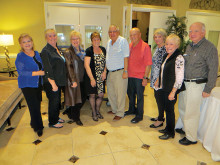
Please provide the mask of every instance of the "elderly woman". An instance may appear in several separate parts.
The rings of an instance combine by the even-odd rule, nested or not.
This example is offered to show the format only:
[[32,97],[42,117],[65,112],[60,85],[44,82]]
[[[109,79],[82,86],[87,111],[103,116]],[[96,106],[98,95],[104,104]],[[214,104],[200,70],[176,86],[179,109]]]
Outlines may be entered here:
[[26,34],[21,34],[18,40],[21,48],[21,51],[17,56],[15,63],[17,69],[18,75],[18,82],[19,88],[21,88],[23,94],[26,100],[29,109],[31,120],[30,124],[36,133],[37,132],[38,136],[42,136],[43,132],[43,125],[40,108],[41,110],[42,90],[42,77],[44,74],[42,63],[40,56],[38,52],[34,50],[32,37],[30,35]]
[[165,43],[166,37],[167,35],[165,30],[163,29],[157,29],[154,33],[154,40],[157,45],[156,50],[152,58],[152,62],[153,62],[151,70],[151,81],[150,85],[153,89],[154,87],[154,95],[157,103],[158,109],[158,114],[159,114],[157,118],[151,118],[152,121],[156,121],[155,123],[150,125],[150,128],[155,128],[163,126],[164,116],[164,110],[162,106],[161,108],[159,104],[158,103],[158,99],[161,90],[155,90],[154,84],[159,76],[160,68],[162,63],[163,57],[166,53]]
[[53,29],[47,29],[45,32],[45,36],[47,43],[47,45],[42,49],[41,56],[44,67],[45,74],[44,81],[44,89],[46,93],[47,97],[49,101],[48,109],[49,119],[49,127],[57,128],[61,128],[64,126],[60,123],[64,123],[64,120],[59,118],[59,112],[61,89],[63,87],[66,85],[66,72],[65,59],[62,54],[57,47],[57,35],[55,30]]
[[177,98],[177,94],[182,90],[184,89],[184,85],[182,85],[184,76],[184,59],[181,53],[178,49],[180,44],[180,39],[177,35],[173,34],[172,34],[167,37],[165,45],[166,45],[166,52],[167,52],[163,58],[163,60],[160,71],[159,77],[156,81],[155,83],[155,87],[156,89],[160,88],[161,92],[158,98],[158,103],[164,110],[165,108],[166,116],[166,128],[162,130],[159,130],[160,133],[164,133],[164,135],[158,137],[161,139],[166,140],[170,138],[174,138],[175,134],[174,128],[175,126],[175,121],[174,106],[176,102]]
[[84,73],[85,71],[84,66],[84,62],[85,52],[82,47],[82,40],[80,32],[72,31],[70,35],[71,44],[67,51],[63,54],[66,60],[67,72],[67,84],[65,88],[65,105],[68,107],[64,113],[66,113],[70,119],[72,119],[78,125],[82,126],[83,124],[80,119],[80,110],[83,105],[85,102],[86,98],[84,80]]
[[[98,121],[98,118],[103,119],[103,117],[100,112],[100,108],[103,98],[105,91],[105,87],[106,71],[105,63],[106,57],[106,51],[104,47],[100,46],[101,37],[99,33],[95,32],[94,31],[91,35],[92,46],[86,49],[85,65],[84,63],[84,65],[88,76],[90,80],[90,84],[89,82],[88,85],[89,100],[92,110],[92,117],[94,121]],[[96,97],[97,94],[97,99]]]

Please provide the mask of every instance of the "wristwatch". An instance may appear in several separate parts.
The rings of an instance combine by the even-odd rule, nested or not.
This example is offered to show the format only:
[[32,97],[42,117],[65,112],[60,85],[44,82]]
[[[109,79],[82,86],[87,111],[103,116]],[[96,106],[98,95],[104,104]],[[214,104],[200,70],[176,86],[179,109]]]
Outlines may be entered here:
[[142,78],[145,79],[149,80],[149,78],[145,76]]

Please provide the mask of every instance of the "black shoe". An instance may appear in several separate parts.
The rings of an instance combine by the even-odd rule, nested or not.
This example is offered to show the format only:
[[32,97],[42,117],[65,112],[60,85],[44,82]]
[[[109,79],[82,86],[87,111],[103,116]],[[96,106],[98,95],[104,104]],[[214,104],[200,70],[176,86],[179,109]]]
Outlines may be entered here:
[[159,124],[161,125],[156,126],[153,124],[150,125],[150,128],[157,128],[163,126],[163,123]]
[[76,124],[80,126],[83,126],[83,124],[80,119],[78,120],[76,120]]
[[168,131],[165,129],[163,129],[158,131],[161,133],[166,133]]
[[158,117],[154,118],[149,119],[152,121],[157,121],[158,119]]
[[43,130],[38,130],[37,133],[37,134],[40,138],[43,134]]
[[99,111],[98,113],[97,111],[97,117],[100,119],[104,119],[104,118]]
[[176,131],[176,132],[180,134],[183,134],[184,136],[185,132],[181,129],[183,128],[178,128],[174,130]]
[[183,145],[187,145],[196,144],[197,142],[198,141],[193,142],[189,140],[185,137],[183,139],[179,140],[179,143]]
[[92,113],[92,118],[94,121],[98,121],[98,119],[97,115],[93,115]]
[[137,123],[143,120],[144,119],[141,119],[136,117],[132,119],[131,122],[132,123]]
[[124,116],[133,115],[134,115],[136,114],[132,112],[128,110],[129,111],[125,111],[124,114]]
[[166,133],[164,135],[160,136],[159,135],[159,139],[166,140],[170,138],[174,138],[175,135],[171,135]]

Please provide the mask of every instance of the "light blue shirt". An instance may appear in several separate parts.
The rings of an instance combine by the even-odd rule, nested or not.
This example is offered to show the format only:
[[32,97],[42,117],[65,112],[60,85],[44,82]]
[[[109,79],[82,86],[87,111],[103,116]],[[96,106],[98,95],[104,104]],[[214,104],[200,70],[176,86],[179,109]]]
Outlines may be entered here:
[[106,60],[106,65],[108,70],[110,71],[119,69],[124,68],[124,59],[125,57],[129,57],[129,45],[126,39],[120,36],[119,35],[115,43],[112,46],[112,40],[110,39],[107,44],[106,51],[107,51]]

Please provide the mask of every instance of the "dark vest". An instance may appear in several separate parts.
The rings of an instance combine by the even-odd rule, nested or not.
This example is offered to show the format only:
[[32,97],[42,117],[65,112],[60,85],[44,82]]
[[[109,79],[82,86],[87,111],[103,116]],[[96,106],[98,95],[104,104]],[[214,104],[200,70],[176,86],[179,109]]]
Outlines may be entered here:
[[[171,92],[171,91],[173,88],[175,81],[175,62],[178,55],[181,55],[181,52],[177,49],[167,60],[164,66],[163,71],[162,84],[163,82],[162,89],[167,92]],[[183,83],[180,89],[178,89],[176,93],[180,93],[179,92],[184,90],[185,88],[184,83]],[[163,58],[163,62],[162,63],[164,62],[168,54],[165,54]],[[161,74],[159,76],[159,80],[162,80],[161,79]],[[161,73],[161,69],[160,72]],[[160,82],[162,81],[160,81],[158,81]]]

